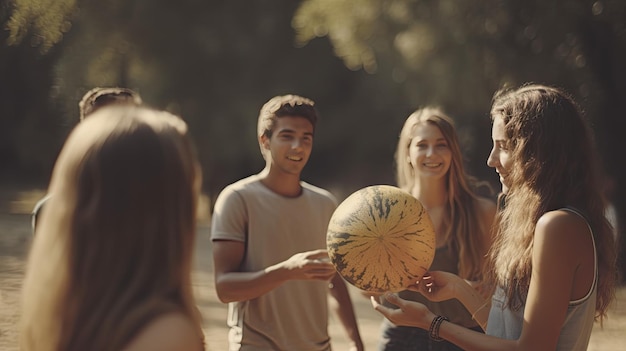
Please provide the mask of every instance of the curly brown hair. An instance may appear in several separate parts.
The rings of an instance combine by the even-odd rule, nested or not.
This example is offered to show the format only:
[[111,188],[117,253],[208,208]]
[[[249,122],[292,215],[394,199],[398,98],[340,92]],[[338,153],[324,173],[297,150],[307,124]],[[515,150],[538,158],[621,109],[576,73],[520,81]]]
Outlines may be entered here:
[[528,289],[531,276],[534,233],[537,222],[545,212],[568,206],[574,207],[583,213],[591,226],[597,250],[598,268],[598,297],[596,305],[597,316],[601,319],[606,315],[607,308],[613,297],[616,278],[616,254],[611,229],[604,215],[605,202],[599,183],[598,157],[594,145],[592,131],[575,101],[560,89],[543,85],[529,84],[517,89],[500,90],[494,97],[490,118],[502,118],[505,124],[505,134],[508,139],[513,161],[509,174],[511,179],[506,206],[500,213],[496,224],[497,236],[490,255],[494,277],[499,284],[507,288],[509,306],[518,310],[521,306],[520,294]]

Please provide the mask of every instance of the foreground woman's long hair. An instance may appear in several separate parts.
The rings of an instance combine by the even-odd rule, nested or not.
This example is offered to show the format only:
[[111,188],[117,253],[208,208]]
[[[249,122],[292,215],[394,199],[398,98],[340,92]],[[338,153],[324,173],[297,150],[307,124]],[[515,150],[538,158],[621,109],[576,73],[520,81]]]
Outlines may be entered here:
[[171,114],[142,107],[104,107],[76,127],[67,140],[55,165],[49,191],[51,195],[29,257],[23,292],[21,323],[21,350],[80,351],[90,350],[117,351],[123,349],[150,322],[168,313],[182,313],[198,326],[198,343],[201,339],[199,316],[192,296],[190,275],[195,237],[195,213],[200,184],[199,166],[184,122]]

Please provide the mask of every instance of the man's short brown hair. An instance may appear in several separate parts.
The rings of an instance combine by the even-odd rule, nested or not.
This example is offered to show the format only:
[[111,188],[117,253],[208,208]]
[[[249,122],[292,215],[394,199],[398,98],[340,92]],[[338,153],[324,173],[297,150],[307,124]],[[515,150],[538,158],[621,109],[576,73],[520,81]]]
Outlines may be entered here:
[[277,118],[288,116],[305,118],[310,121],[315,131],[318,115],[314,106],[314,102],[307,98],[295,95],[285,95],[274,97],[264,104],[260,111],[258,123],[257,137],[264,136],[271,137],[272,132]]
[[80,118],[81,121],[87,116],[103,106],[111,104],[123,104],[140,105],[142,104],[142,100],[139,94],[132,90],[127,88],[117,87],[96,87],[87,92],[79,102]]

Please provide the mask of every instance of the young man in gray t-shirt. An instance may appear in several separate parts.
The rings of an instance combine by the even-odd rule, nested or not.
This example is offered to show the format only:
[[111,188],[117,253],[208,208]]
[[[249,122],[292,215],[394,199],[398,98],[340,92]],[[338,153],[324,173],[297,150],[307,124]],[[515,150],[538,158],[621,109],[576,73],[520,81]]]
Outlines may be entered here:
[[345,283],[328,259],[326,248],[326,234],[329,221],[337,205],[336,199],[327,191],[302,181],[300,175],[311,153],[317,116],[312,100],[292,95],[272,97],[261,109],[258,121],[258,140],[266,165],[262,171],[226,187],[217,198],[212,218],[211,234],[212,238],[216,292],[221,301],[229,304],[228,320],[230,350],[254,351],[272,350],[328,351],[331,347],[328,331],[328,292],[335,300],[336,311],[351,341],[353,351],[363,350],[363,345],[358,329],[351,300]]

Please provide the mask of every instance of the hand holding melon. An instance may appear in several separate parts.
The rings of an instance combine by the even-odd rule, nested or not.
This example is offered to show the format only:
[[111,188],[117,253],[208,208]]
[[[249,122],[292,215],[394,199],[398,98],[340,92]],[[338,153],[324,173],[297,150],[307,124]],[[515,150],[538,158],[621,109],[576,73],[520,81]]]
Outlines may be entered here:
[[334,267],[330,262],[327,251],[323,249],[297,253],[296,253],[287,260],[281,263],[282,267],[289,272],[291,279],[298,280],[330,280],[336,273]]
[[423,276],[422,280],[419,282],[417,291],[426,297],[431,301],[438,302],[457,298],[457,286],[461,284],[469,284],[465,280],[452,273],[441,271],[433,271]]
[[380,293],[388,291],[401,291],[414,284],[427,272],[434,258],[435,246],[435,237],[433,225],[426,211],[420,202],[408,193],[396,187],[387,185],[375,185],[356,191],[340,204],[331,217],[327,234],[327,248],[330,259],[339,274],[351,284],[358,288],[369,292]]

